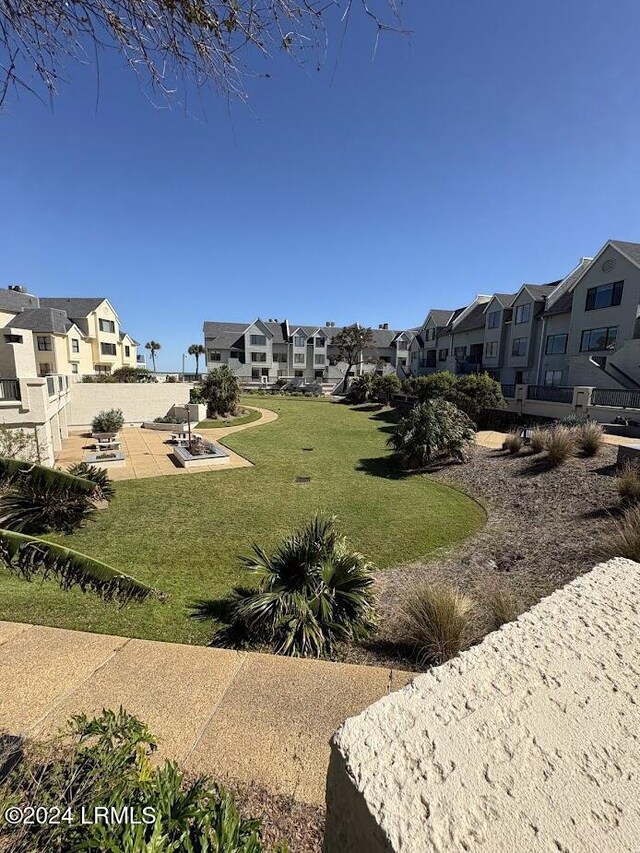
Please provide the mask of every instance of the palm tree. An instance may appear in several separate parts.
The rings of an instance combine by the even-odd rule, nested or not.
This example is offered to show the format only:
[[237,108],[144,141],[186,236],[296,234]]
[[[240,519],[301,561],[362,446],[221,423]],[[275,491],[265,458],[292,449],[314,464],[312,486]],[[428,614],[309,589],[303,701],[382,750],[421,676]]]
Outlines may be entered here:
[[161,349],[161,344],[152,339],[145,344],[145,348],[150,351],[153,367],[154,372],[156,372],[156,352]]
[[197,380],[199,373],[199,360],[200,356],[205,354],[205,347],[201,344],[191,344],[188,349],[188,354],[195,357],[196,366],[195,375]]
[[39,575],[43,580],[53,576],[65,590],[75,586],[79,587],[82,591],[91,590],[105,599],[115,599],[123,603],[132,600],[141,601],[151,595],[163,597],[158,591],[115,569],[102,562],[57,544],[13,531],[0,529],[0,560],[8,570],[29,581]]
[[[241,558],[242,564],[259,577],[257,589],[236,588],[227,603],[226,624],[214,637],[213,643],[220,645],[270,645],[277,654],[323,657],[332,654],[336,642],[364,638],[370,635],[374,626],[371,567],[362,555],[349,549],[344,538],[336,530],[334,517],[318,514],[300,530],[286,538],[271,558],[255,543],[252,557]],[[202,619],[224,615],[224,609],[208,602],[199,602],[194,609],[194,617]]]

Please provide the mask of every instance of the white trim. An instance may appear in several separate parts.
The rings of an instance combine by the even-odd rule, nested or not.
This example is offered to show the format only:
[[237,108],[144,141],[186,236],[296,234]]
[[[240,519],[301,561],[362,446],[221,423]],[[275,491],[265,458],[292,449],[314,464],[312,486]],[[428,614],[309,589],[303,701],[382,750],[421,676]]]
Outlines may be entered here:
[[487,294],[478,294],[474,299],[455,319],[452,324],[452,332],[455,332],[456,327],[464,318],[468,316],[475,307],[490,301],[493,297]]

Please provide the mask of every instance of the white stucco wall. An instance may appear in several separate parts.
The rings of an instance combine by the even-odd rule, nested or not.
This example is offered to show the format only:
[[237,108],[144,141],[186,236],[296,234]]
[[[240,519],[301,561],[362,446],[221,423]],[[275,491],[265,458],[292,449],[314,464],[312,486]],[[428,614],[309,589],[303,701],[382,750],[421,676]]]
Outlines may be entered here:
[[174,405],[183,405],[188,402],[192,383],[76,383],[72,387],[71,400],[68,412],[68,423],[70,428],[88,426],[96,414],[102,410],[116,408],[122,409],[126,423],[137,425],[160,416],[165,416]]
[[325,849],[328,853],[400,851],[407,853],[550,851],[593,853],[637,851],[640,834],[640,615],[640,564],[618,558],[599,565],[456,659],[417,678],[410,686],[377,702],[360,715],[346,721],[334,738],[328,780]]

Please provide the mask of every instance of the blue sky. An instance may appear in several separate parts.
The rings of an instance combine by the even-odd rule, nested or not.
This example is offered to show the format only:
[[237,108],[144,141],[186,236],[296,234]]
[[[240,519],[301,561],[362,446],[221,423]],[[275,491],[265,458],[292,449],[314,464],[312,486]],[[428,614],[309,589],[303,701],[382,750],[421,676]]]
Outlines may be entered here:
[[399,328],[419,324],[430,307],[453,308],[480,292],[515,290],[523,282],[544,282],[561,277],[584,255],[593,255],[608,237],[640,241],[640,66],[637,49],[640,9],[634,0],[487,1],[406,2],[402,20],[412,35],[385,34],[372,61],[375,32],[364,16],[354,14],[339,56],[340,29],[332,26],[333,47],[322,71],[305,70],[278,56],[269,67],[271,79],[249,81],[250,106],[228,105],[213,94],[189,94],[188,108],[153,108],[120,58],[105,54],[100,57],[100,86],[91,67],[68,66],[69,81],[50,109],[27,95],[11,101],[0,114],[1,284],[23,283],[40,295],[107,295],[127,328],[141,343],[153,337],[162,343],[159,368],[176,369],[188,344],[200,341],[203,319],[238,321],[283,316],[297,322],[386,323]]

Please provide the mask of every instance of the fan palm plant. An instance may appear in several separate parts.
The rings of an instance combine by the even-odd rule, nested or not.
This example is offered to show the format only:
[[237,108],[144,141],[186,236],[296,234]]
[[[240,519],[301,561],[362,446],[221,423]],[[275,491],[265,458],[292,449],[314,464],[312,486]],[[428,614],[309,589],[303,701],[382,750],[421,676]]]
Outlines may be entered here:
[[115,599],[123,603],[132,600],[141,601],[151,595],[163,597],[158,591],[115,569],[102,562],[57,544],[9,530],[0,529],[0,559],[7,569],[28,581],[38,577],[45,579],[54,577],[65,590],[77,585],[82,591],[90,590],[105,599]]
[[195,356],[195,375],[197,380],[199,374],[199,357],[205,354],[205,347],[201,344],[191,344],[188,349],[188,354]]
[[95,497],[103,500],[110,501],[114,494],[113,482],[105,469],[82,462],[71,465],[67,470],[70,474],[77,477],[88,480],[95,484]]
[[[374,628],[371,566],[361,554],[349,549],[345,539],[336,530],[334,517],[318,514],[300,530],[287,537],[270,557],[256,544],[252,556],[241,558],[243,565],[258,577],[258,589],[237,588],[228,604],[227,625],[218,631],[212,642],[219,645],[269,645],[277,654],[323,657],[332,655],[336,643],[368,637]],[[202,619],[206,610],[201,603],[198,614]]]
[[408,415],[399,421],[388,441],[405,469],[420,469],[439,459],[453,459],[460,462],[466,459],[469,446],[475,436],[475,426],[468,416],[452,403],[441,398],[437,398],[415,406]]
[[156,371],[156,354],[161,348],[161,344],[155,340],[151,340],[145,344],[145,348],[149,350],[151,356],[153,367],[154,374]]

